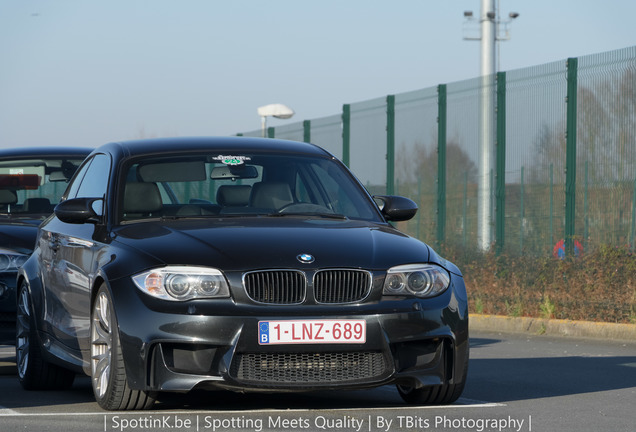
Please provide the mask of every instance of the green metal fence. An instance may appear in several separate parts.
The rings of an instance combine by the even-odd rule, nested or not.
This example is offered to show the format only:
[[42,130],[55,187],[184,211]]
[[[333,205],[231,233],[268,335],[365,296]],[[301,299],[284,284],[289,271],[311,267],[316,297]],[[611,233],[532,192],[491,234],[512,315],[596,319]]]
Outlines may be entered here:
[[[596,244],[634,247],[636,228],[636,46],[498,74],[487,85],[479,78],[344,105],[341,114],[268,128],[267,136],[316,143],[345,162],[372,194],[401,194],[416,201],[420,209],[416,217],[403,227],[408,233],[430,243],[463,248],[477,248],[479,184],[488,184],[492,242],[498,250],[513,254],[548,255],[562,239],[569,253],[578,252],[578,248]],[[488,173],[481,169],[480,136],[485,128],[492,128],[494,164]],[[491,124],[480,123],[480,100],[486,92],[496,100],[496,113]],[[248,136],[261,136],[259,130],[240,134]]]

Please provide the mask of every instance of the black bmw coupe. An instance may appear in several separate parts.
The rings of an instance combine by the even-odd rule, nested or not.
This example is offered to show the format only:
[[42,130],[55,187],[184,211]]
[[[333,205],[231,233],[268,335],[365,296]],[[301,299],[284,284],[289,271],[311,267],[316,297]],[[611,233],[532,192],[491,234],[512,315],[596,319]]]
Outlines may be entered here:
[[418,210],[414,202],[400,196],[371,196],[346,167],[329,153],[311,144],[279,140],[235,137],[231,138],[173,138],[111,143],[94,150],[75,174],[53,214],[40,226],[35,251],[20,270],[16,356],[20,382],[25,389],[68,388],[77,372],[89,375],[98,405],[109,410],[150,408],[159,392],[183,392],[203,388],[259,392],[283,392],[370,388],[393,383],[408,403],[448,404],[462,394],[468,366],[468,316],[465,284],[459,269],[425,244],[398,231],[388,222],[407,220]]
[[53,212],[54,205],[58,203],[61,196],[65,190],[68,182],[77,168],[92,149],[73,147],[25,147],[0,150],[0,344],[13,344],[15,340],[16,318],[16,278],[18,269],[26,260],[34,248],[38,225]]

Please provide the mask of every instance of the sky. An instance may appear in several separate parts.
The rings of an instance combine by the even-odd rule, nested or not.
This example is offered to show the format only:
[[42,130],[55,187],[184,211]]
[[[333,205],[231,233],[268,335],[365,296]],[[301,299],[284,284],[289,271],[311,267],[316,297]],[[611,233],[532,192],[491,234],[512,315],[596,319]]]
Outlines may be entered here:
[[[0,148],[50,145],[97,146],[111,141],[162,136],[223,136],[260,129],[257,107],[280,102],[296,111],[292,120],[268,119],[269,127],[341,113],[342,105],[478,77],[480,42],[466,40],[464,11],[471,10],[479,16],[480,0],[110,0],[0,0]],[[508,71],[636,45],[636,0],[609,0],[605,2],[586,0],[499,0],[499,15],[517,12],[520,16],[509,25],[510,40],[500,42],[499,70]]]

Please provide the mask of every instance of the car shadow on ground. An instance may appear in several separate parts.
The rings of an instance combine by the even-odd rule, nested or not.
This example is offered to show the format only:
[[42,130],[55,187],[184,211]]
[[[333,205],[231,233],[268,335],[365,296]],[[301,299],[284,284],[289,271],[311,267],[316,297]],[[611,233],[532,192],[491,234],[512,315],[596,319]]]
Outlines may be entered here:
[[370,390],[348,391],[327,391],[307,393],[278,393],[274,394],[264,393],[239,393],[227,391],[213,391],[195,390],[187,394],[164,394],[152,409],[159,410],[172,410],[176,409],[199,410],[231,411],[272,410],[344,409],[402,407],[406,406],[393,386]]
[[[366,390],[352,391],[327,391],[311,393],[291,393],[279,394],[257,393],[239,393],[228,391],[194,390],[188,393],[163,393],[152,407],[152,411],[198,411],[211,410],[225,412],[260,410],[283,410],[381,408],[406,406],[393,386],[387,386],[370,391]],[[89,377],[77,376],[72,389],[56,391],[26,391],[20,386],[17,377],[4,376],[0,381],[0,408],[13,409],[51,407],[51,412],[59,411],[59,407],[67,405],[83,405],[82,411],[95,412],[101,411],[94,398]]]
[[69,405],[74,405],[88,403],[95,403],[91,387],[89,377],[78,376],[70,389],[66,390],[30,391],[25,390],[21,387],[16,374],[11,375],[3,374],[0,378],[0,409],[7,409],[11,410],[21,408],[52,407],[51,412],[59,411],[58,407]]

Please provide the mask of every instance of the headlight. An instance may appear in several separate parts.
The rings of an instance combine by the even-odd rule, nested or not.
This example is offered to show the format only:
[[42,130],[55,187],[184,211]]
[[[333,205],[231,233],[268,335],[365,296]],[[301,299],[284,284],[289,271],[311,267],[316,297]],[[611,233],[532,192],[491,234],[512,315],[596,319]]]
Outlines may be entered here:
[[412,264],[394,267],[388,270],[383,289],[383,295],[414,295],[418,297],[432,297],[440,294],[446,290],[450,283],[450,278],[448,272],[442,267],[432,264]]
[[203,298],[216,298],[229,297],[229,288],[224,276],[221,271],[212,268],[181,266],[167,266],[167,267],[150,270],[131,277],[135,284],[142,292],[164,300],[181,301]]
[[21,267],[28,258],[28,255],[21,254],[17,253],[10,252],[6,251],[0,251],[0,272],[15,271]]

